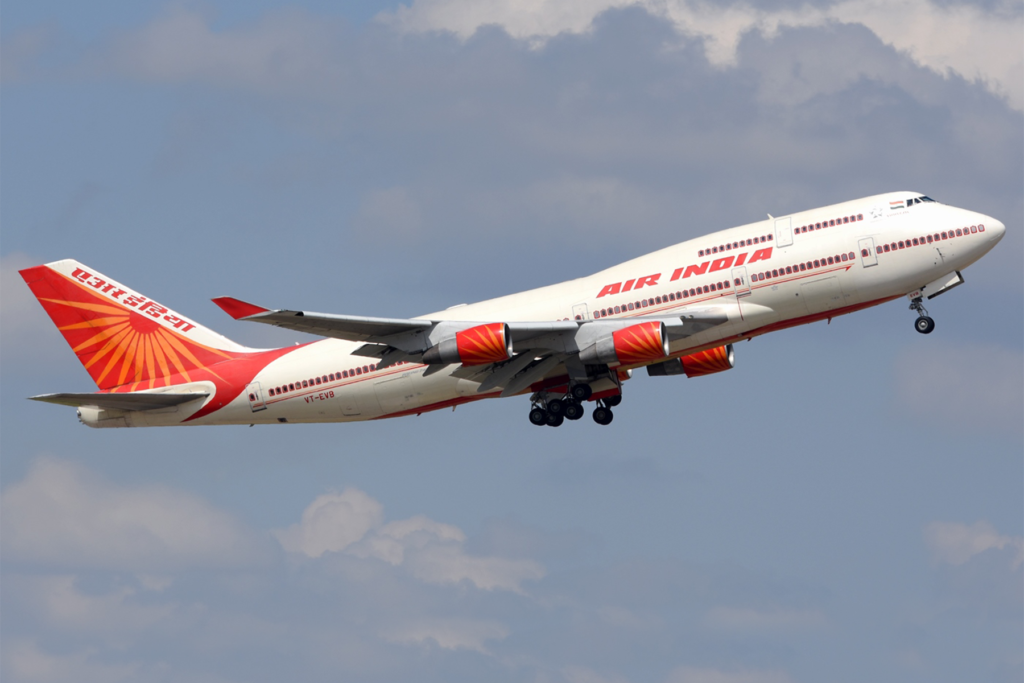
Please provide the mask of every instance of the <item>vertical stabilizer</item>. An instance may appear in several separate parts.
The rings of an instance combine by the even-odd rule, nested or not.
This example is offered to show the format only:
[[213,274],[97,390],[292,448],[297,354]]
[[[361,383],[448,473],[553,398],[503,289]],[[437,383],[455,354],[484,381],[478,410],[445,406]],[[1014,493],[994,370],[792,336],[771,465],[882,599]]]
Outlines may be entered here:
[[254,351],[238,344],[74,260],[63,260],[19,271],[21,275],[101,390],[127,386],[129,390],[142,390],[193,381],[189,374]]

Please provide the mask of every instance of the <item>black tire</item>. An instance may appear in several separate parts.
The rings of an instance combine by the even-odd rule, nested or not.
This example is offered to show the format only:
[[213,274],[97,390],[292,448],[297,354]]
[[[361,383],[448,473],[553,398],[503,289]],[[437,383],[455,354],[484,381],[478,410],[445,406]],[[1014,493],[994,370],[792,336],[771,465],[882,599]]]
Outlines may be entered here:
[[547,424],[548,414],[546,411],[540,408],[533,408],[528,415],[531,423],[538,426],[542,426]]
[[566,402],[564,415],[567,419],[575,421],[583,417],[585,411],[582,405],[574,400],[569,402]]
[[935,323],[933,319],[927,316],[920,316],[915,322],[915,328],[917,332],[924,334],[929,334],[935,329]]
[[566,402],[561,399],[552,399],[547,402],[547,409],[549,413],[557,415],[562,415],[564,414]]
[[563,414],[556,414],[548,412],[547,415],[547,425],[553,427],[557,427],[562,425],[564,421],[565,417]]
[[609,408],[599,407],[593,411],[593,418],[595,422],[601,425],[606,425],[610,424],[613,418],[613,413]]
[[605,404],[610,408],[617,406],[621,403],[622,399],[622,394],[615,394],[604,399]]
[[593,392],[591,388],[588,384],[577,384],[572,387],[570,394],[573,398],[580,402],[588,400],[591,396]]

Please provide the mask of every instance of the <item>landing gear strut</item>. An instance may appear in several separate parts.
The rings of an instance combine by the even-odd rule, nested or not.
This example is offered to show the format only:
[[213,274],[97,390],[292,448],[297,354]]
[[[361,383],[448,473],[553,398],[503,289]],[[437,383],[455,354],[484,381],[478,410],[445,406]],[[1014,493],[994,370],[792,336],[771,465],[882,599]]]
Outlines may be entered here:
[[[570,386],[568,392],[563,396],[559,394],[553,395],[545,391],[536,392],[532,397],[532,407],[529,413],[530,423],[539,426],[560,426],[566,420],[575,421],[581,419],[585,413],[583,402],[587,400],[594,394],[589,384],[579,383]],[[621,394],[616,394],[598,400],[592,414],[595,422],[601,425],[609,425],[613,419],[612,408],[620,404],[622,399]]]
[[915,320],[914,326],[919,333],[928,334],[934,330],[935,326],[934,320],[928,316],[927,311],[924,307],[922,301],[922,297],[917,297],[912,300],[909,309],[917,312],[919,317]]

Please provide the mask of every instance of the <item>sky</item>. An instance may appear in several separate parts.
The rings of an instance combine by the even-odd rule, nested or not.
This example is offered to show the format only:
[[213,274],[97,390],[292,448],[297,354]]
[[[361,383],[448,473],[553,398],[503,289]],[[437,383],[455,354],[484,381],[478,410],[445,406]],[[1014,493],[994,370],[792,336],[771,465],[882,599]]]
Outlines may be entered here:
[[[740,683],[1021,681],[1024,665],[1024,4],[999,0],[697,2],[693,0],[321,2],[74,2],[6,0],[0,34],[0,673],[4,681],[520,681],[532,683]],[[284,346],[310,337],[228,319],[209,299],[226,294],[273,307],[401,318],[570,279],[707,232],[896,189],[913,191],[1003,220],[1008,232],[996,249],[964,273],[967,284],[927,304],[937,331],[919,336],[905,300],[738,344],[733,371],[697,379],[634,377],[608,428],[586,420],[554,429],[530,426],[525,396],[402,419],[350,424],[90,431],[68,409],[24,400],[34,394],[95,389],[16,272],[19,268],[72,257],[250,347]]]

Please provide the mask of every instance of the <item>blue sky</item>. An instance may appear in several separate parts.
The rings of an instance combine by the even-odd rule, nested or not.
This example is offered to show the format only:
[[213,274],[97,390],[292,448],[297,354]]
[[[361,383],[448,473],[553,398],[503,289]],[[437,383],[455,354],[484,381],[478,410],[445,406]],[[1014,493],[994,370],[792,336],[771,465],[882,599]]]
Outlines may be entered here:
[[[0,133],[0,415],[1,675],[11,681],[500,680],[545,683],[786,683],[798,681],[1019,681],[1022,676],[1024,369],[1022,8],[1019,3],[897,2],[882,8],[860,0],[822,3],[544,2],[424,0],[401,3],[116,3],[4,3]],[[734,371],[694,380],[636,376],[609,429],[583,422],[554,430],[529,426],[525,398],[489,402],[423,416],[368,424],[112,431],[87,430],[70,411],[24,400],[35,393],[93,390],[89,379],[17,276],[17,268],[73,257],[250,346],[287,345],[304,337],[229,320],[208,299],[229,294],[266,305],[368,315],[407,316],[568,279],[709,231],[874,193],[905,189],[997,217],[1009,228],[999,247],[965,273],[967,284],[928,305],[938,329],[927,338],[912,331],[912,315],[901,302],[740,344]]]

